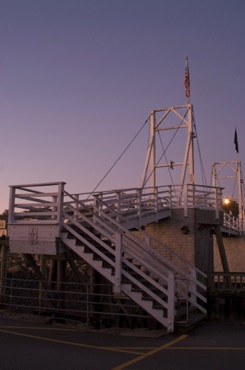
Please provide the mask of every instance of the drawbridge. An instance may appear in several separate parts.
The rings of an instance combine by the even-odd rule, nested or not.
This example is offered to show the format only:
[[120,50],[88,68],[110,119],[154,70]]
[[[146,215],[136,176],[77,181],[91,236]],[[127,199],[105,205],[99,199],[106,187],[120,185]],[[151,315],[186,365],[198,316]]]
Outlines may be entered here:
[[[129,297],[171,332],[178,317],[178,305],[182,304],[188,305],[188,309],[206,315],[205,283],[206,275],[183,258],[157,240],[155,241],[161,249],[167,250],[168,258],[166,258],[155,249],[150,246],[154,238],[142,229],[143,225],[171,217],[171,209],[182,209],[186,206],[186,212],[196,198],[205,192],[207,201],[207,188],[197,189],[189,185],[181,202],[179,196],[172,196],[171,188],[165,187],[160,189],[156,188],[153,193],[149,190],[142,195],[139,188],[114,192],[95,193],[92,200],[84,199],[82,194],[69,194],[65,189],[65,183],[54,183],[11,186],[11,207],[9,217],[9,246],[12,253],[56,255],[63,252],[68,248],[79,256],[109,281],[113,285],[115,294],[124,294]],[[210,187],[208,194],[208,203],[197,205],[201,207],[213,207],[215,213],[217,197],[216,189]]]
[[[8,230],[10,252],[28,255],[69,255],[68,251],[72,251],[108,281],[112,286],[115,295],[128,297],[170,332],[174,331],[175,324],[182,320],[184,308],[187,321],[191,320],[191,316],[200,318],[207,314],[206,302],[207,275],[193,263],[145,230],[148,225],[157,224],[172,217],[173,212],[180,211],[186,219],[191,211],[208,211],[208,220],[201,221],[204,226],[213,222],[219,228],[222,206],[222,188],[215,186],[199,185],[195,183],[193,152],[193,141],[196,137],[195,127],[193,127],[193,108],[191,104],[181,106],[161,109],[152,111],[150,115],[150,138],[141,187],[137,188],[92,192],[88,198],[85,194],[73,194],[66,191],[65,182],[15,185],[10,186],[10,196]],[[172,129],[176,133],[185,129],[188,133],[182,162],[172,157],[169,161],[160,139],[163,154],[159,155],[157,148],[157,135],[162,131],[169,133]],[[162,180],[158,173],[163,168],[168,170],[171,179],[168,185],[158,185]],[[173,179],[171,172],[176,168],[180,168],[180,180],[178,185]],[[170,124],[165,124],[169,116],[173,117]],[[185,226],[184,233],[188,234],[188,227]],[[164,156],[165,164],[160,162]]]

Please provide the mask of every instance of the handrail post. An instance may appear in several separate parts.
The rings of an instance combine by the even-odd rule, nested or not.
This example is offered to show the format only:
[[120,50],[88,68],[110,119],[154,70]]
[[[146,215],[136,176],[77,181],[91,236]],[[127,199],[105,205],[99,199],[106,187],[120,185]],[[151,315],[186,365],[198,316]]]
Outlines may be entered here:
[[141,225],[142,211],[142,194],[143,190],[141,189],[139,189],[137,190],[138,194],[136,192],[136,201],[138,198],[137,212],[139,220],[139,225]]
[[120,233],[116,233],[115,236],[115,276],[114,293],[118,293],[117,294],[121,293],[121,288],[122,262],[122,236]]
[[4,303],[4,300],[6,288],[7,269],[7,264],[8,250],[7,245],[3,242],[2,241],[1,250],[1,255],[0,274],[0,303]]
[[59,226],[59,236],[60,236],[62,228],[63,220],[63,214],[64,192],[65,183],[64,182],[60,182],[58,185],[58,193],[57,210],[57,222]]
[[173,332],[174,330],[175,312],[175,280],[174,273],[170,271],[169,270],[168,277],[168,329],[167,327],[168,332]]
[[159,188],[155,187],[154,192],[154,199],[155,197],[154,205],[155,210],[154,208],[154,210],[157,215],[158,213],[158,189]]
[[190,276],[191,278],[190,282],[191,296],[192,300],[196,303],[197,302],[197,298],[196,294],[197,288],[195,281],[196,279],[197,281],[197,274],[196,270],[192,268],[191,271]]
[[169,207],[172,208],[175,204],[173,192],[172,185],[168,185],[169,191],[168,189],[169,195]]
[[16,188],[14,186],[10,186],[10,190],[9,205],[9,209],[8,222],[9,224],[14,222],[14,217],[15,201],[15,194]]
[[[121,191],[117,191],[116,194],[116,209],[119,214],[121,214],[122,207],[120,206],[122,206],[121,201],[122,201],[121,198]],[[121,217],[117,216],[117,220],[119,223],[120,218]]]
[[219,217],[219,203],[218,190],[220,189],[216,188],[215,189],[215,209],[216,211],[215,216],[217,220]]
[[[97,213],[99,217],[100,215],[100,210],[102,209],[102,205],[99,200],[99,199],[103,197],[104,196],[100,193],[98,194],[94,194],[93,197],[94,197],[93,206],[94,212],[93,217],[93,221],[96,225],[97,217]],[[98,214],[96,210],[97,207],[99,209]]]
[[[74,194],[74,197],[76,200],[74,204],[74,208],[77,210],[79,210],[79,194]],[[77,220],[78,219],[78,215],[76,214],[74,214],[74,220]]]
[[187,217],[188,215],[188,184],[185,184],[184,187],[183,199],[184,205],[184,217]]

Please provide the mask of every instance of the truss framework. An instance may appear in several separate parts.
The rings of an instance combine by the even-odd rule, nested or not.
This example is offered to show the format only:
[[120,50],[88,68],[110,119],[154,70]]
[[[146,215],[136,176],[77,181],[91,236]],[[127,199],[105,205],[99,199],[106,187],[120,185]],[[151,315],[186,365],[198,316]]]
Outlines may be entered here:
[[[146,158],[141,187],[143,188],[148,180],[151,188],[157,187],[156,178],[157,171],[162,168],[174,169],[174,167],[179,166],[181,167],[181,177],[179,183],[183,187],[185,183],[194,184],[195,177],[194,172],[194,157],[193,140],[195,136],[193,130],[193,123],[192,119],[193,107],[191,104],[176,106],[154,110],[151,111],[150,118],[150,131],[149,144]],[[180,129],[187,129],[187,138],[183,160],[179,162],[169,161],[164,164],[156,159],[157,146],[156,135],[161,131],[167,131],[171,130],[176,131]],[[173,115],[175,120],[177,116],[178,124],[166,124],[169,115]],[[189,176],[187,179],[187,172]]]
[[[212,165],[212,185],[216,187],[221,185],[219,184],[220,180],[231,179],[235,179],[237,184],[238,197],[239,213],[239,218],[243,218],[244,216],[244,204],[243,185],[243,181],[241,173],[241,161],[237,159],[237,160],[222,162],[214,162]],[[229,174],[226,172],[224,172],[228,170]]]

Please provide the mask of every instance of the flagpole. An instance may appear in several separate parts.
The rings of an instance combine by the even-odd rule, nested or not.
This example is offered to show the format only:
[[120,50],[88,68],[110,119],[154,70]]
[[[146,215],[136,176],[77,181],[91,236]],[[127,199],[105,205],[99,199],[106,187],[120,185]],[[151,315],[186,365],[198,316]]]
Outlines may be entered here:
[[189,183],[194,185],[195,180],[194,175],[194,157],[193,136],[193,128],[192,111],[192,107],[190,103],[190,78],[188,62],[188,56],[186,57],[185,72],[184,78],[185,94],[187,99],[188,107],[188,137],[189,135],[188,144],[188,149],[186,146],[186,152],[185,157],[189,166]]
[[235,128],[234,138],[234,142],[236,151],[236,157],[238,161],[239,146],[238,143],[237,128]]
[[185,93],[187,100],[188,104],[190,104],[190,78],[189,69],[188,60],[188,56],[186,57],[185,74],[184,83],[185,89]]
[[238,141],[237,128],[235,128],[234,141],[236,153],[236,171],[238,186],[238,195],[239,215],[239,226],[240,230],[243,230],[243,223],[244,211],[243,196],[242,187],[241,168],[241,163],[238,157],[239,157],[239,146]]

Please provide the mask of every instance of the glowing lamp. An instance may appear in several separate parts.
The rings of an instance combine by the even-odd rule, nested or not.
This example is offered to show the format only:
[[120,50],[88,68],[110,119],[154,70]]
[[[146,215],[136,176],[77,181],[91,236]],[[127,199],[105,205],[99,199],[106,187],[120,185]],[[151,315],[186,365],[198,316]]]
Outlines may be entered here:
[[230,203],[230,199],[229,198],[225,198],[223,202],[225,205],[231,204]]

